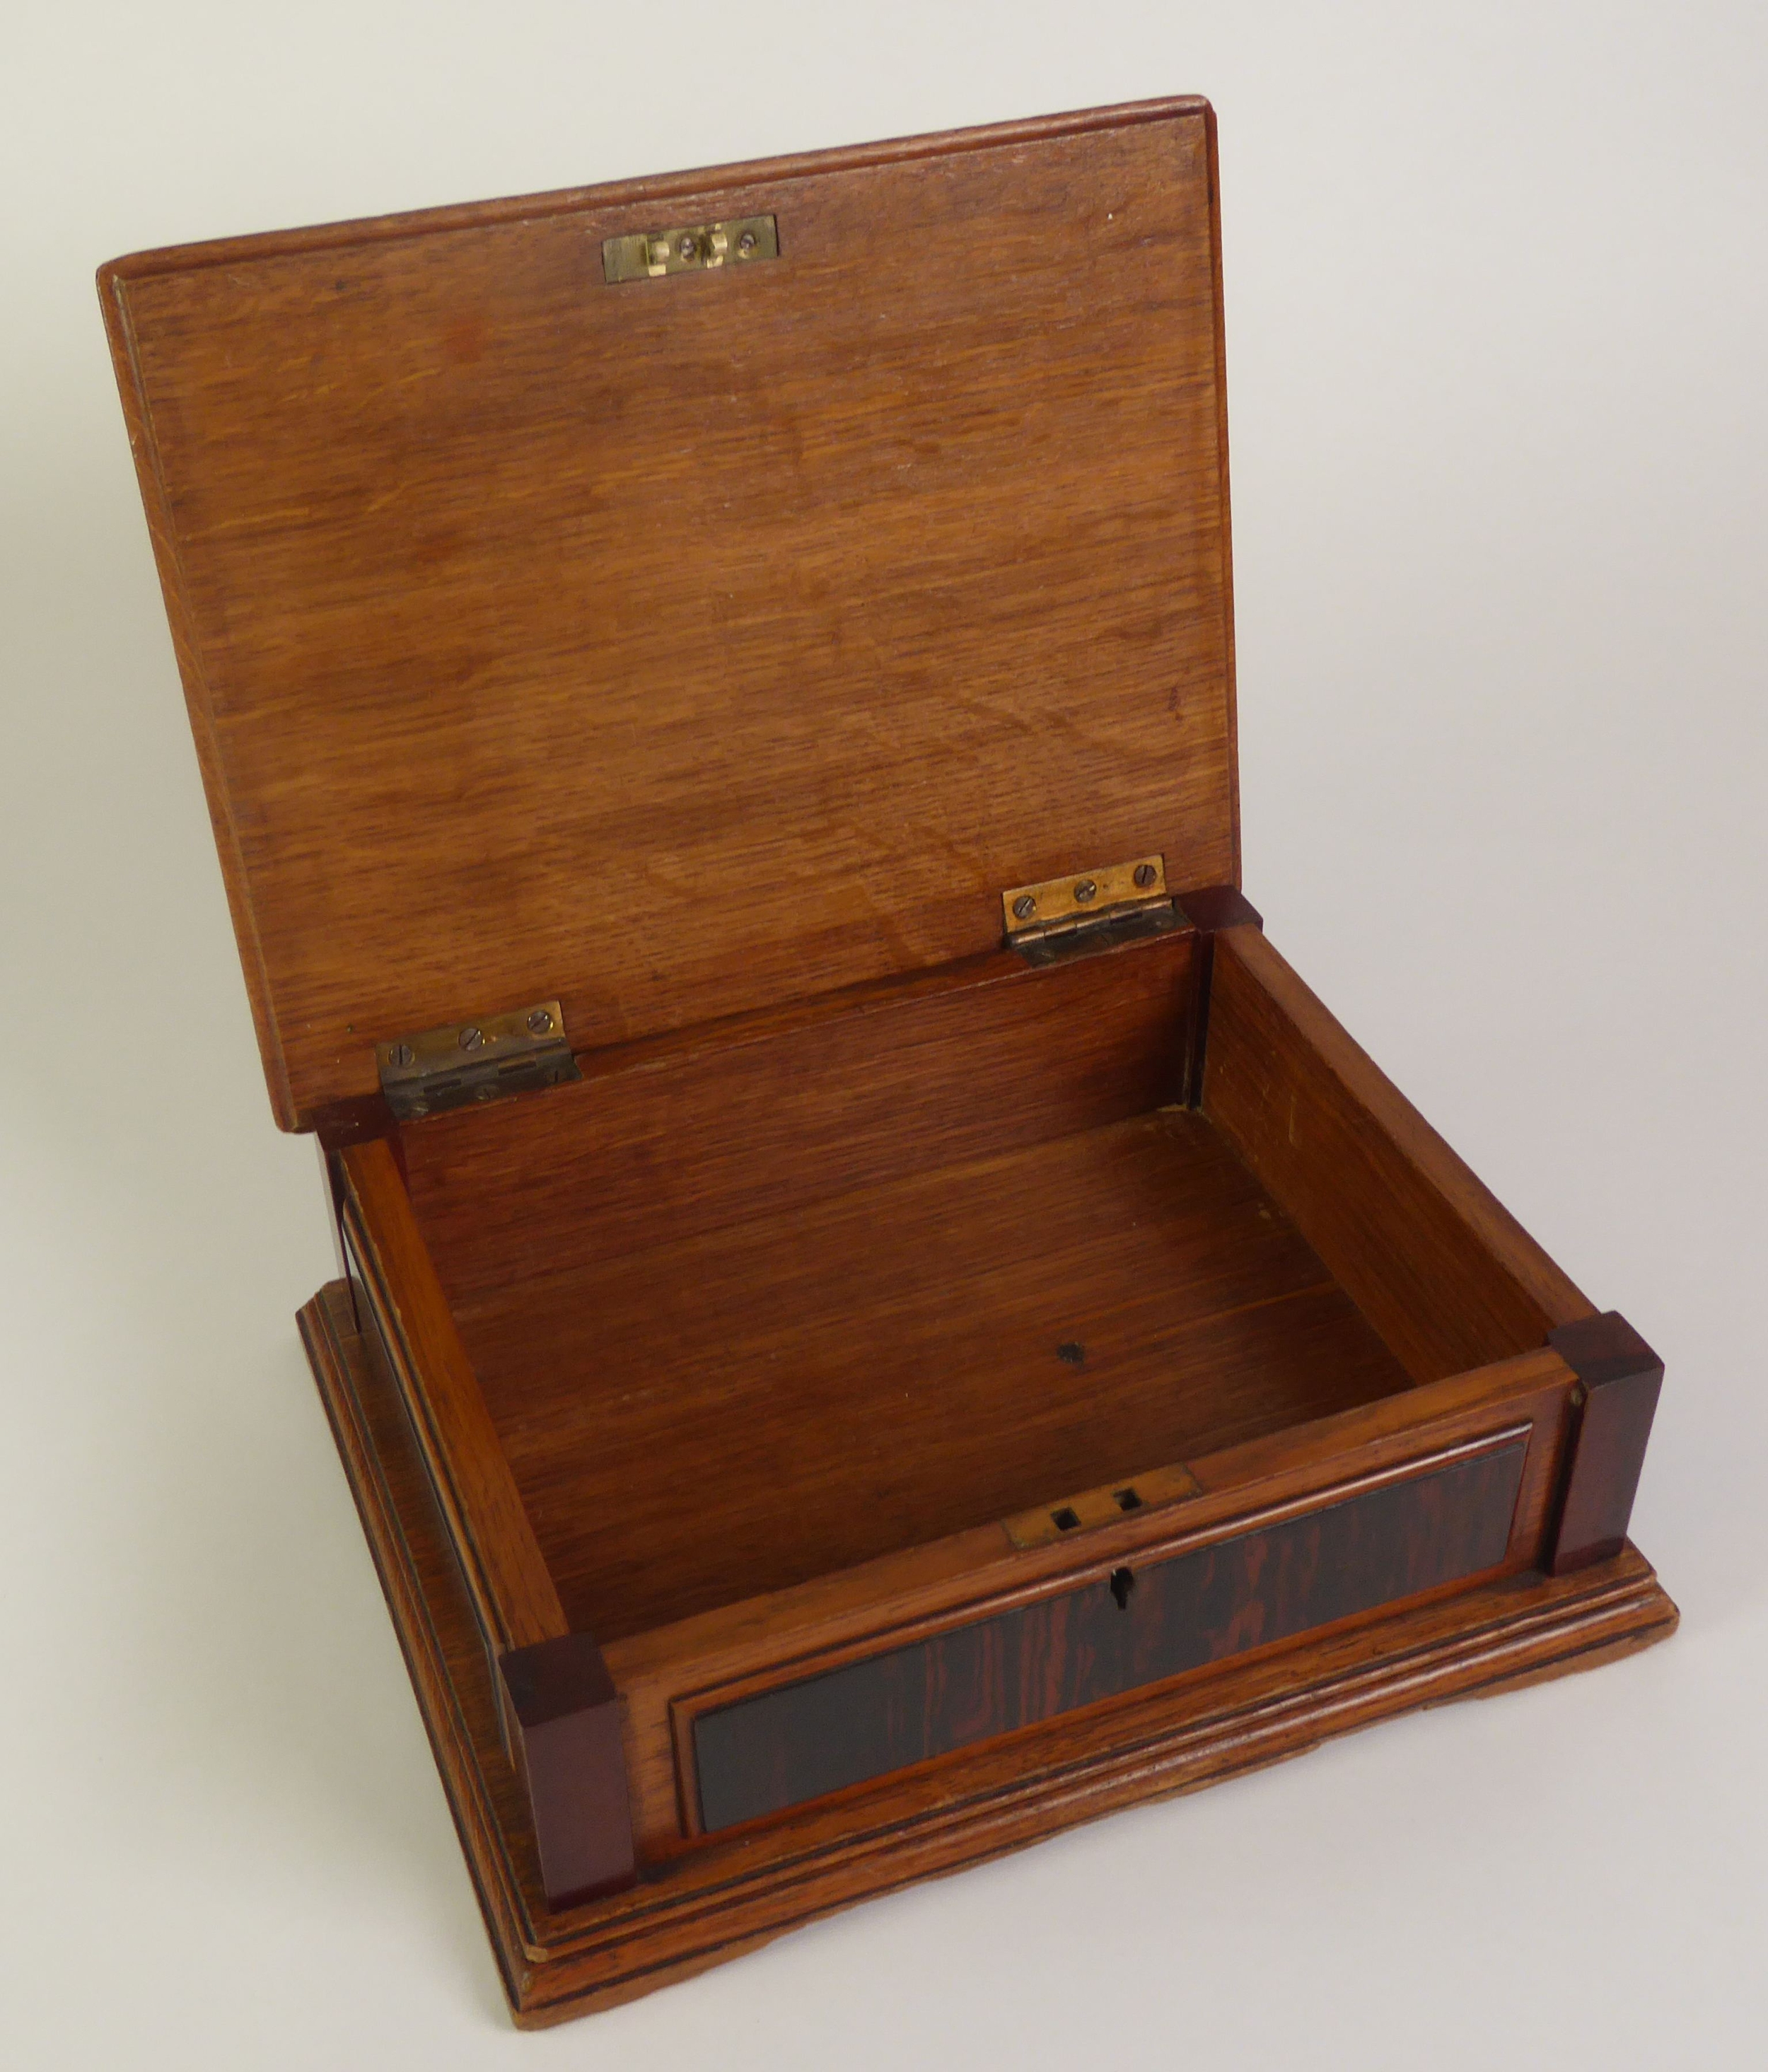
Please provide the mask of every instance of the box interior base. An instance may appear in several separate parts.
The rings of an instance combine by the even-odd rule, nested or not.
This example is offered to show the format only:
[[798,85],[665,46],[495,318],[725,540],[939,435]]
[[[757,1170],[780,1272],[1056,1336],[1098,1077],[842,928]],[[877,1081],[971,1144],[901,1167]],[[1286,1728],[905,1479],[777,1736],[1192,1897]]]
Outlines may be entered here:
[[[551,1232],[544,1264],[477,1289],[460,1262],[454,1311],[571,1625],[606,1642],[1371,1400],[1408,1386],[1408,1376],[1293,1224],[1204,1115],[1167,1105],[982,1156],[968,1157],[623,1251],[590,1228]],[[1185,1034],[1176,1017],[1166,1032],[1175,1059]],[[765,1157],[791,1160],[776,1136]],[[450,1279],[446,1231],[438,1256]]]

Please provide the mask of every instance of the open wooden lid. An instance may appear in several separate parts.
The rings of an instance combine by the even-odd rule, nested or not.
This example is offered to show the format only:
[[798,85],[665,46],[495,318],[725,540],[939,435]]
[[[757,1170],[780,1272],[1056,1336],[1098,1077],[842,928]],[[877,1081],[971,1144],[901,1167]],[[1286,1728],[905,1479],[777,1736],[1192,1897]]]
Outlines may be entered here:
[[[1212,119],[1194,99],[135,257],[100,278],[276,1114],[286,1128],[376,1087],[376,1042],[556,998],[578,1050],[986,951],[1001,939],[1002,889],[1160,853],[1174,888],[1239,880],[1225,450]],[[635,240],[664,231],[692,240],[686,263]]]

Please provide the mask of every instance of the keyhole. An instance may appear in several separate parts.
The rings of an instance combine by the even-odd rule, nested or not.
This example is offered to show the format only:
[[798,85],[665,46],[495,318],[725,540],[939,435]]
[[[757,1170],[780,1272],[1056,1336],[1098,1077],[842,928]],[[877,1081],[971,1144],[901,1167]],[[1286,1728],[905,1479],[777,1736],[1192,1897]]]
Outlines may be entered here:
[[1131,1596],[1136,1586],[1136,1577],[1129,1567],[1120,1567],[1112,1572],[1108,1580],[1108,1588],[1120,1609],[1127,1610]]

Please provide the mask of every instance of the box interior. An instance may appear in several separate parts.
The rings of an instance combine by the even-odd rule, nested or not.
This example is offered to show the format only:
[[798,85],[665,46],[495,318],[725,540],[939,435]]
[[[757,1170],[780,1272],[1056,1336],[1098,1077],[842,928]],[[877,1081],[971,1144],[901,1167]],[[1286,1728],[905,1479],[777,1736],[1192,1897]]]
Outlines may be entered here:
[[1369,1401],[1406,1388],[1412,1377],[1207,1112],[1186,1108],[1199,948],[1184,934],[1038,972],[1005,955],[812,1019],[711,1031],[592,1066],[582,1084],[411,1127],[404,1144],[412,1202],[572,1626],[606,1642]]

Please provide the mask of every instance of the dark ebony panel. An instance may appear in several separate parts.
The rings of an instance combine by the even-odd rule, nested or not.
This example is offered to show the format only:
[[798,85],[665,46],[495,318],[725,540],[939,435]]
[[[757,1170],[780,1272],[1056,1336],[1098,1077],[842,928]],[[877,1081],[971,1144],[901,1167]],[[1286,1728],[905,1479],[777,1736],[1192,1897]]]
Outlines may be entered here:
[[1137,1688],[1480,1572],[1504,1558],[1526,1450],[1520,1441],[1143,1568],[1119,1568],[1108,1578],[703,1714],[693,1727],[703,1822],[714,1832]]

